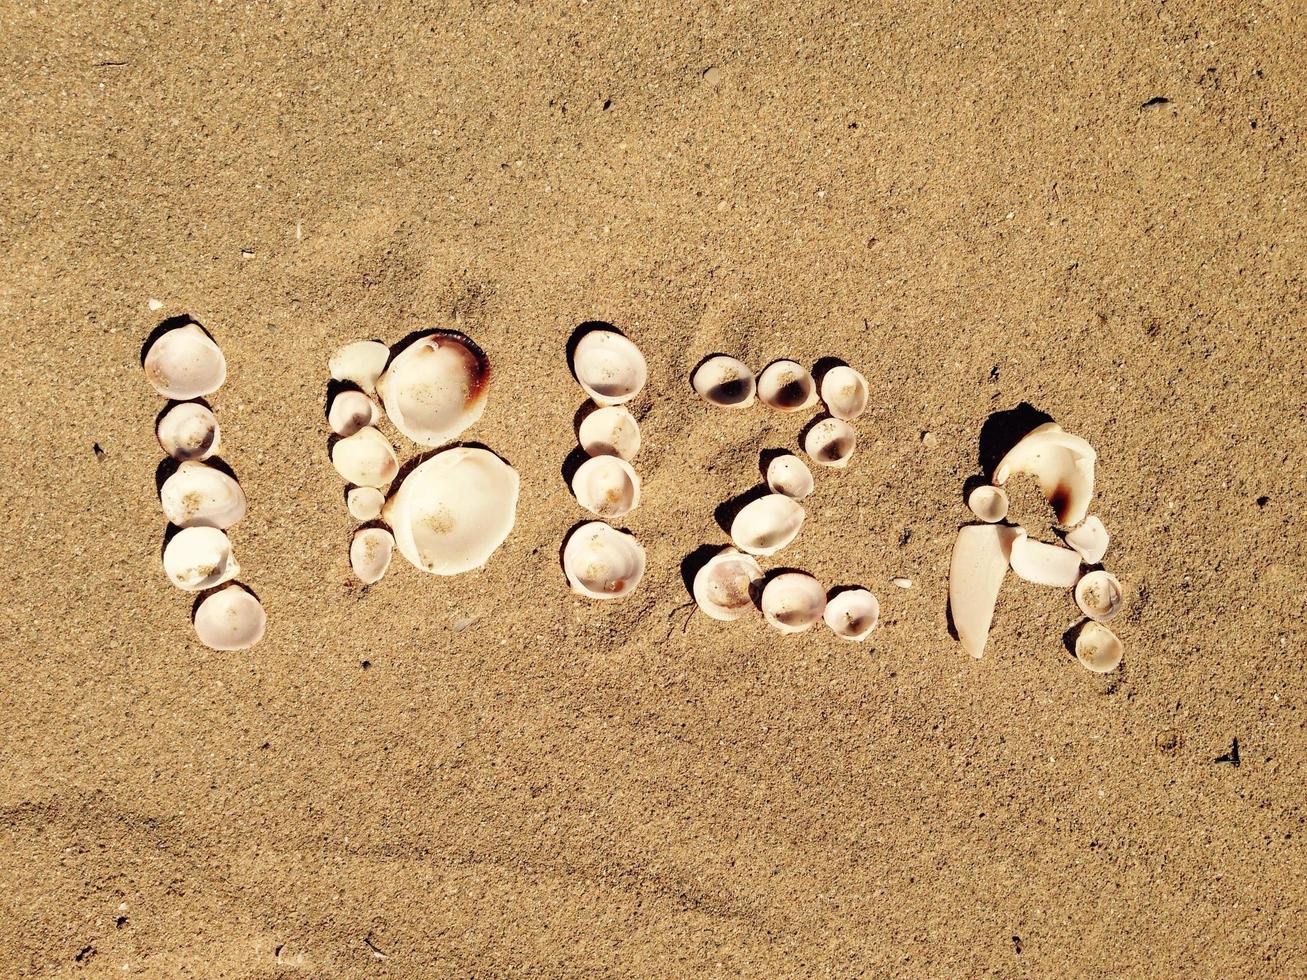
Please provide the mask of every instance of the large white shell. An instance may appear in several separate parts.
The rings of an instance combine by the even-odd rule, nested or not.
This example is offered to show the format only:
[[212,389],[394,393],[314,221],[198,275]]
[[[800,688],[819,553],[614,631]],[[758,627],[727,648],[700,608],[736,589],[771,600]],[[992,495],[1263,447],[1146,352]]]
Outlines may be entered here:
[[266,615],[258,599],[239,585],[229,584],[208,596],[201,602],[195,613],[193,625],[199,640],[212,649],[225,651],[245,649],[254,645],[263,637],[266,626]]
[[1077,604],[1081,611],[1092,620],[1106,622],[1115,617],[1122,607],[1123,591],[1118,579],[1106,571],[1098,570],[1086,574],[1076,584],[1074,596]]
[[851,589],[837,594],[828,601],[824,613],[824,622],[838,637],[851,642],[862,642],[877,627],[879,616],[879,602],[875,595],[864,589]]
[[1073,550],[1034,540],[1021,531],[1010,547],[1010,566],[1017,576],[1031,583],[1055,587],[1072,588],[1080,576],[1081,556]]
[[621,532],[601,522],[592,521],[578,527],[569,536],[565,544],[562,558],[565,575],[574,592],[593,599],[615,599],[629,594],[639,583],[645,568],[645,550],[632,535]]
[[368,486],[361,486],[350,489],[347,495],[347,507],[351,515],[360,522],[367,522],[376,519],[380,514],[385,502],[385,496],[379,489]]
[[1095,452],[1085,439],[1065,432],[1055,423],[1049,422],[1038,427],[1021,439],[1003,458],[995,468],[992,483],[1003,486],[1013,474],[1026,474],[1035,478],[1047,500],[1053,505],[1059,521],[1068,527],[1083,520],[1093,495]]
[[1064,536],[1066,543],[1077,551],[1087,564],[1098,564],[1105,555],[1110,540],[1109,535],[1102,521],[1096,516],[1090,516],[1079,526]]
[[758,397],[771,408],[785,412],[796,412],[812,407],[817,401],[816,385],[809,371],[793,360],[778,360],[764,368],[757,378],[756,387]]
[[365,585],[373,584],[382,578],[390,565],[394,548],[394,537],[390,532],[382,528],[365,528],[355,532],[351,542],[350,551],[351,566],[357,578]]
[[626,408],[619,406],[598,408],[585,417],[578,430],[578,439],[584,451],[590,456],[611,455],[630,461],[638,452],[641,442],[641,435],[638,423]]
[[410,472],[383,509],[383,517],[393,530],[399,552],[418,569],[440,575],[454,575],[482,566],[504,541],[514,525],[520,478],[512,467],[487,450],[471,447],[455,447],[434,455]]
[[184,591],[200,591],[217,586],[236,577],[240,570],[227,535],[216,527],[185,527],[170,539],[163,552],[163,567],[171,583]]
[[357,385],[367,393],[374,392],[377,380],[384,370],[390,355],[389,347],[377,341],[358,341],[346,345],[335,352],[329,360],[329,369],[331,377],[336,380],[350,382]]
[[1120,640],[1111,630],[1097,622],[1091,621],[1084,624],[1077,635],[1075,643],[1075,654],[1080,664],[1088,670],[1095,673],[1109,673],[1119,667],[1123,656],[1123,645]]
[[787,454],[775,458],[768,465],[766,476],[767,485],[773,492],[782,494],[795,500],[801,500],[810,495],[814,488],[814,480],[811,471],[799,457]]
[[586,460],[577,470],[571,482],[571,487],[578,502],[584,508],[597,516],[608,519],[624,516],[638,506],[640,501],[640,484],[639,477],[629,463],[617,456],[597,456]]
[[573,371],[580,385],[595,402],[602,406],[618,405],[635,397],[643,388],[647,378],[647,364],[643,355],[633,342],[621,334],[606,330],[593,330],[580,337],[573,351]]
[[369,426],[361,429],[352,435],[341,439],[334,444],[331,451],[332,464],[345,482],[361,486],[380,487],[386,485],[396,476],[399,466],[397,458],[388,440],[378,429]]
[[754,403],[756,386],[754,374],[742,360],[726,355],[717,355],[707,359],[696,368],[691,378],[691,384],[698,395],[711,404],[719,407],[744,408]]
[[186,461],[163,484],[160,491],[161,506],[169,521],[179,527],[212,527],[225,530],[241,519],[246,512],[246,498],[239,484],[224,472],[197,461]]
[[982,657],[987,640],[1000,587],[1007,571],[1013,542],[1025,535],[1020,529],[997,525],[968,525],[960,529],[952,554],[949,584],[949,607],[953,623],[964,650],[976,659]]
[[376,422],[378,415],[377,405],[363,392],[351,389],[339,392],[332,400],[328,410],[328,420],[330,428],[335,434],[348,437]]
[[792,542],[797,535],[806,515],[802,506],[789,497],[778,493],[772,493],[751,502],[742,508],[733,520],[730,531],[731,538],[739,549],[753,555],[772,555]]
[[968,506],[977,518],[988,523],[997,523],[1006,517],[1009,507],[1008,497],[1003,488],[982,484],[973,489],[967,500]]
[[806,573],[796,572],[787,572],[776,576],[766,583],[762,592],[760,603],[764,617],[769,624],[782,633],[797,633],[806,631],[822,618],[827,603],[824,589],[816,579]]
[[197,402],[183,402],[173,406],[159,420],[156,431],[157,438],[164,451],[172,458],[179,461],[207,459],[218,451],[220,444],[220,428],[214,413],[206,406]]
[[735,621],[753,610],[752,587],[765,576],[756,559],[727,546],[713,557],[697,572],[693,582],[693,594],[699,609],[711,618],[723,621]]
[[845,468],[854,452],[857,442],[857,432],[848,422],[835,418],[827,418],[818,422],[809,429],[804,437],[804,451],[818,464],[833,468]]
[[838,365],[827,371],[823,377],[820,388],[821,396],[829,412],[834,418],[845,421],[855,420],[865,411],[869,396],[869,389],[866,379],[861,373],[846,365]]
[[159,393],[169,398],[183,400],[196,398],[213,393],[223,384],[226,374],[226,362],[221,350],[199,325],[192,323],[166,331],[152,343],[145,356],[144,369],[148,380]]
[[488,357],[467,339],[450,333],[432,333],[413,342],[397,355],[377,381],[376,387],[388,416],[399,431],[421,446],[438,447],[455,439],[482,416],[486,403],[491,372]]

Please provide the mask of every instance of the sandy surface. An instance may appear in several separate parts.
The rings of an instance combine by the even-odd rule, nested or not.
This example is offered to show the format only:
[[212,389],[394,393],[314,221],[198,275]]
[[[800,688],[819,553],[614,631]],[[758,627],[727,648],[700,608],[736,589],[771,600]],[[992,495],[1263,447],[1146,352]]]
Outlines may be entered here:
[[[0,970],[4,975],[405,976],[1300,976],[1304,974],[1304,282],[1304,20],[1273,5],[1016,5],[983,13],[958,5],[510,5],[94,4],[11,4],[0,13],[3,166],[0,170],[4,568],[0,576]],[[369,591],[350,584],[343,488],[328,462],[322,404],[327,356],[344,341],[457,324],[487,349],[497,369],[484,419],[467,434],[512,461],[523,481],[516,530],[482,572],[438,580],[401,563]],[[820,472],[806,527],[783,562],[881,595],[883,627],[862,647],[688,616],[681,560],[724,537],[713,508],[757,483],[759,450],[792,447],[806,417],[708,411],[687,390],[688,369],[718,349],[748,359],[844,357],[873,380],[859,451],[847,473]],[[985,420],[1027,402],[1099,449],[1097,511],[1115,535],[1107,562],[1129,589],[1124,669],[1105,679],[1080,670],[1059,642],[1075,612],[1066,593],[1008,580],[986,659],[969,660],[946,632],[944,580]],[[267,605],[270,634],[251,652],[215,653],[194,642],[187,598],[162,577],[153,421],[162,404],[139,369],[140,343],[163,318],[183,313],[203,321],[227,351],[230,380],[212,400],[251,511],[231,533],[249,583]],[[645,503],[625,522],[648,546],[649,575],[629,602],[590,604],[568,593],[556,559],[563,534],[583,517],[560,478],[582,397],[565,363],[568,334],[593,318],[619,325],[648,355],[651,382],[639,400]],[[1217,762],[1239,739],[1241,766]]]

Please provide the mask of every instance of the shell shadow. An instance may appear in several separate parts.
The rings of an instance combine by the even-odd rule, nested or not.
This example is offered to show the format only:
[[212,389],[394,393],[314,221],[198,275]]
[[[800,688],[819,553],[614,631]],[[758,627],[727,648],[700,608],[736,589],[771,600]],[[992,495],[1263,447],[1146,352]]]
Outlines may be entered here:
[[818,359],[814,364],[812,371],[813,377],[819,392],[823,380],[826,374],[831,370],[837,367],[845,367],[849,366],[847,361],[837,357],[829,356],[825,356]]
[[1074,624],[1064,632],[1061,638],[1063,647],[1068,655],[1072,660],[1076,660],[1075,645],[1082,631],[1090,621],[1088,618],[1081,620]]
[[211,332],[190,315],[184,313],[164,319],[148,334],[140,349],[139,358],[140,365],[144,367],[146,356],[151,346],[164,334],[174,329],[191,324],[198,325],[210,339],[216,341]]
[[578,381],[574,364],[574,356],[576,348],[582,338],[588,334],[597,330],[603,330],[625,336],[623,332],[607,321],[593,320],[581,323],[571,333],[566,344],[566,356],[569,369],[574,379]]
[[684,557],[680,563],[680,573],[684,586],[692,601],[694,597],[693,586],[694,580],[700,570],[727,545],[721,544],[702,544]]
[[992,413],[983,424],[979,436],[978,464],[987,481],[992,479],[994,469],[1011,448],[1032,430],[1040,425],[1053,421],[1051,416],[1026,402],[1022,402],[1014,408]]
[[564,484],[570,492],[573,479],[581,466],[591,457],[582,448],[578,447],[568,453],[560,467],[560,474]]
[[714,510],[714,518],[722,530],[729,536],[732,523],[741,510],[749,504],[771,494],[770,488],[763,483],[718,505]]

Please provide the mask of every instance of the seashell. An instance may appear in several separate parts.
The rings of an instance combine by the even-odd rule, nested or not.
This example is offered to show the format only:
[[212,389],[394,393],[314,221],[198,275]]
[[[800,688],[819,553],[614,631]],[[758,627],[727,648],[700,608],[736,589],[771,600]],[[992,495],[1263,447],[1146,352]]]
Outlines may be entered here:
[[1000,587],[1008,569],[1012,543],[1025,534],[1018,528],[987,524],[966,526],[960,529],[952,554],[949,584],[949,607],[953,624],[963,649],[974,658],[982,657],[987,640]]
[[1076,585],[1074,594],[1077,605],[1084,614],[1091,619],[1100,622],[1106,622],[1115,617],[1121,609],[1123,600],[1123,592],[1120,582],[1111,574],[1102,570],[1090,572],[1083,576]]
[[168,409],[158,422],[156,434],[161,447],[172,458],[179,461],[206,459],[216,453],[220,445],[220,429],[214,413],[204,404],[197,402],[181,402]]
[[787,454],[775,458],[769,463],[766,473],[766,479],[768,486],[773,492],[782,494],[795,500],[802,500],[814,490],[814,481],[811,471],[803,461],[796,456]]
[[226,374],[225,358],[218,346],[198,324],[191,323],[166,331],[153,342],[145,355],[144,368],[148,380],[159,393],[168,398],[182,400],[192,399],[213,393],[223,384]]
[[1003,458],[995,468],[992,483],[1002,487],[1013,474],[1026,474],[1035,478],[1047,500],[1053,505],[1059,521],[1066,526],[1076,525],[1083,520],[1093,495],[1095,452],[1085,439],[1065,432],[1057,424],[1050,422],[1038,427],[1021,439]]
[[697,394],[712,405],[731,408],[744,408],[754,404],[756,388],[754,374],[742,360],[726,355],[715,355],[700,364],[692,374],[691,383]]
[[332,400],[328,410],[328,420],[331,431],[338,435],[348,437],[366,427],[374,425],[378,416],[378,409],[375,403],[363,392],[355,390],[346,390],[338,393]]
[[868,383],[863,375],[847,365],[838,365],[827,371],[823,377],[820,388],[821,397],[832,417],[845,421],[853,421],[863,414],[867,406],[869,395]]
[[753,610],[752,587],[765,576],[756,559],[728,546],[710,559],[697,573],[693,582],[693,595],[699,609],[711,618],[723,621],[735,621]]
[[366,522],[374,520],[379,516],[385,501],[385,496],[379,489],[369,486],[359,486],[349,490],[347,496],[347,507],[352,517],[361,522]]
[[852,642],[862,642],[877,627],[879,615],[879,603],[875,595],[864,589],[852,589],[837,594],[828,601],[824,613],[825,624],[838,636]]
[[769,624],[782,633],[795,633],[804,632],[821,619],[827,605],[825,591],[817,580],[808,574],[799,572],[786,572],[773,577],[763,588],[760,603],[764,617]]
[[378,341],[358,341],[346,345],[335,352],[329,360],[330,377],[338,381],[351,382],[368,393],[374,393],[377,380],[384,371],[390,356],[390,349]]
[[590,456],[611,455],[629,461],[634,458],[641,444],[640,426],[628,410],[620,406],[598,408],[586,416],[578,429],[578,439],[585,452]]
[[570,586],[576,593],[590,598],[603,600],[619,598],[628,594],[638,585],[645,568],[645,551],[632,535],[617,530],[602,522],[592,521],[579,526],[569,535],[563,550],[562,561],[565,574]]
[[856,430],[847,422],[834,418],[827,418],[818,422],[810,428],[804,437],[804,451],[818,464],[833,468],[845,468],[856,447],[857,437]]
[[163,484],[160,490],[161,507],[170,522],[179,527],[211,527],[225,530],[241,519],[246,512],[246,498],[237,481],[221,471],[199,461],[185,461]]
[[1088,670],[1095,673],[1109,673],[1118,668],[1123,657],[1123,646],[1120,640],[1111,630],[1097,622],[1090,621],[1084,624],[1079,631],[1075,643],[1075,655],[1080,664]]
[[1010,566],[1017,576],[1031,583],[1069,589],[1075,585],[1080,575],[1081,557],[1073,550],[1031,539],[1018,527],[1020,534],[1010,547]]
[[364,585],[370,585],[380,580],[386,572],[391,562],[395,541],[393,535],[383,528],[365,528],[354,532],[350,548],[350,562],[355,575]]
[[196,609],[193,624],[198,638],[205,646],[222,651],[247,649],[257,643],[265,633],[266,615],[258,599],[238,584],[228,584],[205,598]]
[[1065,535],[1065,542],[1078,552],[1086,564],[1098,564],[1105,554],[1109,543],[1109,535],[1101,520],[1096,516],[1090,516],[1080,525]]
[[333,465],[342,478],[349,483],[360,486],[380,487],[389,483],[398,473],[398,460],[389,442],[378,429],[368,426],[336,442],[331,449],[331,457]]
[[899,588],[906,589],[911,589],[914,585],[912,578],[902,577],[895,577],[890,580],[892,585]]
[[806,515],[802,506],[789,497],[778,493],[772,493],[751,502],[742,508],[735,517],[730,527],[730,536],[738,549],[753,555],[772,555],[792,542],[797,535]]
[[977,518],[988,523],[996,523],[1003,520],[1007,516],[1009,505],[1008,496],[1002,488],[983,484],[974,488],[967,498],[967,505]]
[[758,397],[770,407],[783,412],[795,412],[804,410],[816,404],[817,394],[815,382],[806,368],[792,360],[778,360],[764,368],[757,378],[756,387]]
[[197,526],[182,529],[168,541],[163,554],[163,567],[173,586],[186,591],[201,591],[219,585],[236,577],[241,569],[235,558],[227,535],[221,530],[211,527]]
[[488,357],[467,338],[449,333],[432,333],[410,344],[394,358],[376,383],[376,389],[382,400],[386,413],[399,431],[421,446],[438,447],[455,439],[482,416],[486,403],[491,372]]
[[623,516],[637,507],[640,501],[640,482],[638,476],[628,462],[618,456],[596,456],[588,459],[578,468],[571,482],[571,488],[579,504],[592,513],[603,518],[615,518]]
[[642,390],[647,378],[647,364],[643,355],[632,341],[619,333],[607,330],[592,330],[581,337],[573,350],[572,365],[574,374],[579,384],[596,403],[602,406],[618,405],[632,399]]
[[514,526],[520,479],[514,469],[490,451],[472,447],[455,447],[435,454],[410,472],[385,506],[381,515],[393,530],[397,548],[415,567],[434,574],[454,575],[482,566],[503,542]]

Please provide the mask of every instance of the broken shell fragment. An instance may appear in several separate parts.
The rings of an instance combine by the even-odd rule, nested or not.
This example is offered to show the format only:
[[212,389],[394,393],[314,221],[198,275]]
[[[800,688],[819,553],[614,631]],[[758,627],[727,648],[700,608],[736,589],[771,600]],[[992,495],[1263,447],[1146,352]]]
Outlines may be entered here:
[[1119,667],[1123,657],[1123,645],[1120,640],[1111,630],[1097,622],[1089,621],[1081,627],[1075,641],[1075,655],[1080,664],[1088,670],[1095,673],[1109,673]]
[[398,460],[389,442],[379,430],[369,426],[359,430],[354,434],[341,439],[332,446],[331,455],[333,466],[346,482],[360,486],[381,487],[390,482],[398,472]]
[[579,504],[592,513],[603,518],[615,518],[623,516],[637,507],[640,501],[640,484],[639,477],[629,463],[617,456],[596,456],[588,459],[578,468],[572,480],[571,488]]
[[379,489],[369,486],[359,486],[349,490],[347,496],[347,507],[352,517],[361,522],[367,522],[376,519],[380,514],[386,498]]
[[785,572],[771,579],[763,588],[760,603],[764,617],[769,624],[782,633],[797,633],[806,631],[821,619],[827,605],[825,592],[818,581],[808,574],[799,572]]
[[235,558],[227,535],[217,528],[197,526],[182,529],[170,539],[164,550],[162,562],[165,572],[174,586],[185,591],[200,591],[217,586],[236,577],[241,569]]
[[1090,516],[1079,526],[1064,536],[1066,543],[1076,550],[1087,564],[1098,564],[1105,554],[1109,543],[1109,535],[1101,520],[1096,516]]
[[644,387],[647,377],[647,364],[643,355],[633,342],[621,334],[611,330],[592,330],[580,338],[573,351],[572,368],[577,381],[590,397],[601,406],[619,405],[635,397]]
[[1017,576],[1031,583],[1053,587],[1070,588],[1075,585],[1080,574],[1081,559],[1079,554],[1073,550],[1031,539],[1020,529],[1020,533],[1010,547],[1010,566]]
[[711,618],[723,621],[735,621],[753,610],[752,588],[765,577],[756,559],[727,546],[708,561],[697,573],[693,582],[693,595],[699,609]]
[[246,498],[238,482],[223,472],[199,461],[185,461],[163,484],[160,490],[161,506],[168,520],[178,527],[211,527],[225,530],[241,519],[246,511]]
[[328,412],[328,420],[331,431],[340,436],[351,436],[361,429],[374,424],[379,416],[376,404],[363,392],[355,390],[347,390],[338,393],[332,400]]
[[435,448],[453,440],[481,418],[485,408],[491,372],[488,357],[466,337],[449,333],[432,333],[413,342],[396,355],[375,384],[386,413],[399,431],[420,445]]
[[863,414],[868,403],[869,389],[865,376],[847,365],[838,365],[825,372],[820,387],[821,397],[829,412],[834,418],[845,421],[853,421]]
[[1075,600],[1081,611],[1090,619],[1100,622],[1110,621],[1122,608],[1123,592],[1120,582],[1107,571],[1099,570],[1085,574],[1075,586]]
[[756,387],[758,397],[771,408],[784,412],[795,412],[804,410],[814,405],[817,400],[816,384],[808,370],[793,360],[778,360],[764,368],[757,378]]
[[814,488],[814,481],[811,471],[801,459],[790,454],[774,458],[768,465],[766,473],[767,484],[773,492],[782,494],[795,500],[800,500],[810,495]]
[[1013,542],[1025,534],[1020,529],[987,524],[966,526],[960,529],[952,554],[949,583],[949,607],[953,624],[963,649],[974,658],[982,657],[990,629],[999,590],[1007,571]]
[[857,437],[856,430],[847,422],[834,418],[827,418],[818,422],[810,428],[804,437],[804,451],[818,464],[833,468],[845,468],[856,447]]
[[266,626],[266,614],[257,598],[238,584],[229,584],[206,597],[196,609],[193,625],[200,642],[213,649],[223,651],[247,649],[257,643],[264,634]]
[[751,502],[742,508],[731,523],[730,533],[732,540],[739,549],[750,554],[764,556],[774,554],[792,542],[797,535],[806,515],[802,506],[789,497],[778,493],[772,493]]
[[569,536],[564,546],[562,561],[565,575],[573,591],[589,598],[604,600],[617,599],[630,593],[639,583],[645,568],[645,551],[632,535],[617,530],[599,521],[592,521],[577,527]]
[[196,398],[213,393],[223,384],[226,374],[225,358],[218,346],[198,324],[190,323],[164,332],[152,343],[145,356],[144,369],[148,380],[159,393],[168,398],[183,400]]
[[1002,488],[986,484],[982,484],[974,488],[967,498],[967,505],[977,518],[988,523],[997,523],[1006,517],[1009,507],[1008,496]]
[[160,445],[171,458],[180,461],[206,459],[216,453],[220,445],[220,429],[214,413],[204,404],[197,402],[182,402],[171,407],[159,420],[156,433]]
[[840,638],[853,642],[862,642],[877,627],[879,615],[879,602],[875,595],[864,589],[851,589],[837,594],[828,601],[824,613],[825,624]]
[[385,345],[376,341],[358,341],[347,345],[336,351],[329,360],[329,369],[331,377],[336,380],[349,382],[357,385],[367,393],[374,393],[377,380],[383,372],[390,357],[390,349]]
[[578,429],[578,440],[584,451],[591,456],[611,455],[629,461],[637,454],[641,443],[640,429],[636,420],[626,408],[619,406],[611,406],[597,409],[586,416]]
[[1063,525],[1072,526],[1083,520],[1093,495],[1095,452],[1085,439],[1065,432],[1055,423],[1049,422],[1038,427],[1024,437],[1003,457],[994,470],[992,484],[1002,487],[1013,474],[1026,474],[1035,478],[1047,500],[1052,504],[1059,520]]
[[711,404],[719,407],[738,408],[748,407],[754,402],[756,387],[754,375],[745,363],[737,358],[725,355],[717,355],[707,359],[696,368],[691,378],[691,384],[698,395]]
[[387,571],[391,561],[395,542],[392,534],[383,528],[364,528],[354,533],[350,548],[350,562],[355,575],[365,585],[373,584],[381,579]]

